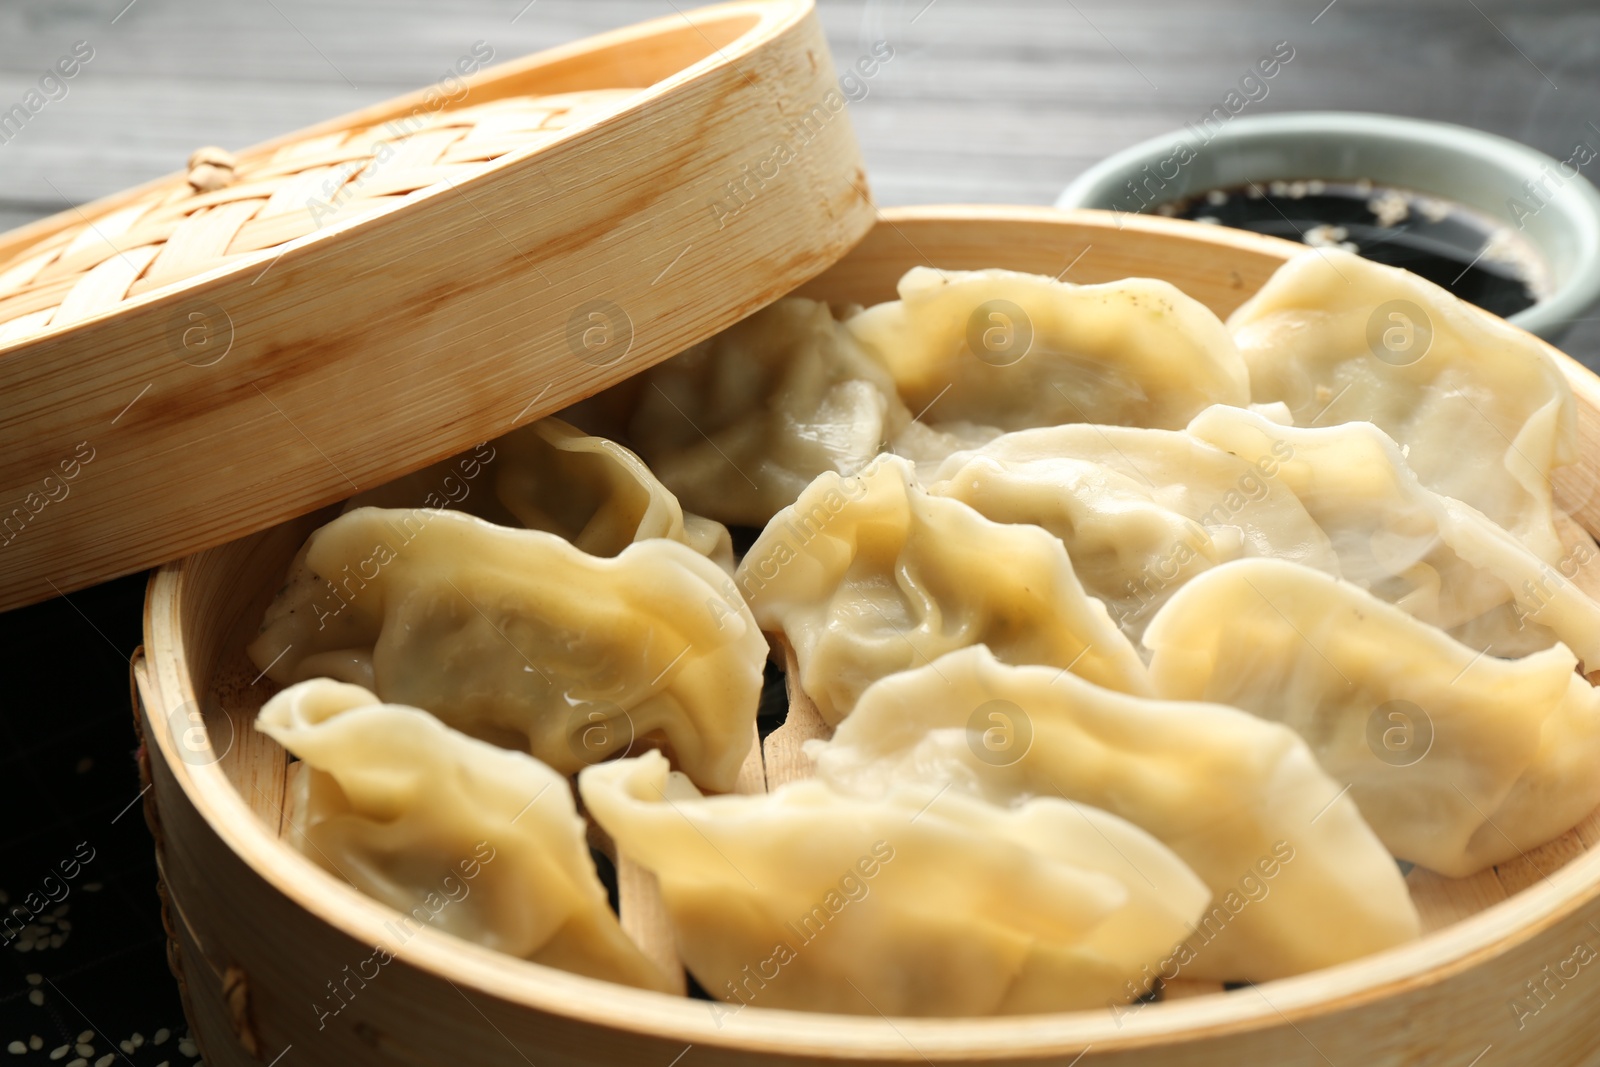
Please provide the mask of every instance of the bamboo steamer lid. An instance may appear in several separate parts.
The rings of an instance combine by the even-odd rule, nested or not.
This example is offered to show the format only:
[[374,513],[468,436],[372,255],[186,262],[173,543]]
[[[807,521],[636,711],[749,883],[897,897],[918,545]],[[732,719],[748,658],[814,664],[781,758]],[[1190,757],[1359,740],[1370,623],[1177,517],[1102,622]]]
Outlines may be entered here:
[[755,0],[690,11],[534,55],[411,94],[241,152],[202,147],[171,176],[0,236],[0,610],[13,608],[205,549],[352,495],[566,406],[700,341],[821,272],[858,242],[874,221],[858,150],[811,0]]

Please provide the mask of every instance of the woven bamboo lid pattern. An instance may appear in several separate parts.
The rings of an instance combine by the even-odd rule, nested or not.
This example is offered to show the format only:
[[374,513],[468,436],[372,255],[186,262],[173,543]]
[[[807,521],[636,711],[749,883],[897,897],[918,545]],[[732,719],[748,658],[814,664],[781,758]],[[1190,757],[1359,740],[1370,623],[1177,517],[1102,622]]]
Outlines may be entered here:
[[55,326],[67,325],[114,308],[124,300],[225,265],[232,258],[286,244],[333,222],[374,214],[404,202],[408,196],[439,183],[458,184],[505,154],[537,148],[567,129],[590,124],[637,95],[637,90],[621,89],[509,98],[451,111],[401,117],[379,126],[356,128],[312,138],[236,161],[221,149],[201,149],[191,157],[188,175],[134,204],[62,230],[0,266],[0,344]]

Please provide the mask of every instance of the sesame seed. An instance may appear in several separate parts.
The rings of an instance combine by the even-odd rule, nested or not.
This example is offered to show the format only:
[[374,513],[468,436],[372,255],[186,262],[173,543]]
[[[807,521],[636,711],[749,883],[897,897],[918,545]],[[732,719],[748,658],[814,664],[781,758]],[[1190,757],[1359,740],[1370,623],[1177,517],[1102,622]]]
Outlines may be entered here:
[[131,1043],[135,1049],[141,1046],[146,1042],[144,1037],[140,1032],[136,1032],[131,1035]]
[[91,1041],[94,1036],[94,1032],[91,1030],[85,1030],[78,1035],[76,1040],[80,1043]]
[[58,934],[50,937],[48,943],[51,948],[59,948],[64,944],[65,938],[64,936]]
[[28,1043],[30,1049],[36,1051],[41,1049],[43,1045],[43,1039],[38,1035],[30,1035]]
[[33,950],[34,946],[34,940],[27,938],[23,938],[18,941],[14,949],[19,952],[28,952]]
[[82,887],[85,892],[94,893],[101,891],[103,888],[103,883],[97,882],[87,882]]
[[153,1036],[152,1043],[159,1046],[165,1043],[171,1035],[169,1029],[163,1027],[157,1030]]
[[95,1067],[108,1067],[115,1059],[115,1054],[109,1053],[95,1060]]
[[63,904],[52,910],[50,914],[51,918],[59,919],[69,913],[71,906],[70,904]]
[[63,919],[58,921],[57,925],[60,930],[65,931],[69,931],[73,928],[70,920]]
[[179,1051],[184,1055],[192,1058],[198,1055],[198,1051],[197,1047],[193,1041],[186,1037],[179,1042]]
[[37,986],[41,984],[43,980],[42,975],[37,973],[31,973],[26,976],[26,980],[30,985]]
[[29,992],[28,998],[29,1002],[35,1006],[42,1006],[45,998],[42,990],[34,989]]
[[71,1046],[64,1044],[52,1050],[49,1055],[49,1059],[53,1061],[58,1061],[64,1058],[71,1049]]
[[8,1051],[16,1055],[21,1055],[26,1053],[27,1049],[25,1043],[19,1040],[12,1040],[8,1046]]
[[79,1056],[88,1057],[94,1055],[95,1050],[92,1044],[80,1040],[74,1049]]
[[70,1060],[66,1067],[88,1067],[89,1060],[80,1057],[71,1061]]
[[170,1067],[170,1061],[164,1060],[156,1066],[159,1067]]
[[123,1052],[130,1054],[135,1050],[135,1046],[131,1040],[125,1039],[118,1043]]

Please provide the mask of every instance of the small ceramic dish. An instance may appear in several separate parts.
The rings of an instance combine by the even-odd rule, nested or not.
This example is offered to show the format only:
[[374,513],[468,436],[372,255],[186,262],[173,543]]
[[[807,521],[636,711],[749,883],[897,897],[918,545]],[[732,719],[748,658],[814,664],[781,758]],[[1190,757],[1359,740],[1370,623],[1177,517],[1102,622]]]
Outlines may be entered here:
[[1089,169],[1065,189],[1055,206],[1136,212],[1213,190],[1284,180],[1361,181],[1417,192],[1459,204],[1517,232],[1535,250],[1545,277],[1539,299],[1509,321],[1550,341],[1557,338],[1600,297],[1600,194],[1585,175],[1585,167],[1600,164],[1600,130],[1587,142],[1576,142],[1561,161],[1505,138],[1450,124],[1366,113],[1302,112],[1192,124],[1121,151]]

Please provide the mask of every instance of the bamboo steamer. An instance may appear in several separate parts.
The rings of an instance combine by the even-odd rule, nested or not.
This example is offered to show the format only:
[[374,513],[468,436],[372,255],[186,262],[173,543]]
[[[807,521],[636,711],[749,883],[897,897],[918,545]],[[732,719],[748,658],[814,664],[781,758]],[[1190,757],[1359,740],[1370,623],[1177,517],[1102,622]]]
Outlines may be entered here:
[[[1600,1040],[1592,1024],[1600,980],[1574,961],[1600,937],[1600,815],[1529,855],[1469,879],[1447,880],[1416,869],[1408,879],[1429,934],[1416,943],[1313,974],[1229,991],[1192,982],[1167,986],[1160,1001],[1124,1010],[978,1020],[927,1020],[805,1014],[759,1008],[715,1013],[702,1001],[623,988],[499,955],[425,928],[370,982],[347,983],[378,942],[393,946],[396,914],[332,877],[280,840],[289,769],[284,752],[251,725],[271,689],[242,653],[294,550],[326,514],[305,516],[163,567],[151,580],[145,621],[147,646],[133,666],[147,817],[156,836],[170,961],[207,1063],[233,1067],[278,1061],[318,1065],[391,1062],[429,1067],[484,1065],[980,1064],[1301,1065],[1600,1064]],[[840,303],[890,299],[900,273],[919,263],[953,269],[998,266],[1097,282],[1139,274],[1167,279],[1224,315],[1236,308],[1298,246],[1246,233],[1170,220],[1021,208],[936,208],[887,211],[865,241],[801,292]],[[1583,460],[1558,479],[1557,498],[1587,530],[1599,530],[1600,379],[1552,348],[1577,396]],[[810,773],[799,743],[827,729],[793,684],[789,718],[747,761],[740,789],[753,792]],[[674,950],[649,875],[620,858],[623,926],[656,958],[671,964]],[[331,982],[352,992],[344,1009],[326,1018]],[[1585,569],[1576,580],[1598,590],[1597,574]],[[1570,543],[1589,535],[1569,523]]]
[[[818,273],[862,237],[873,221],[863,171],[828,50],[810,0],[748,0],[669,16],[487,69],[240,152],[200,149],[186,171],[0,236],[0,610],[6,610],[211,547],[374,486],[560,408],[714,333]],[[780,168],[770,158],[778,143],[793,149]]]

